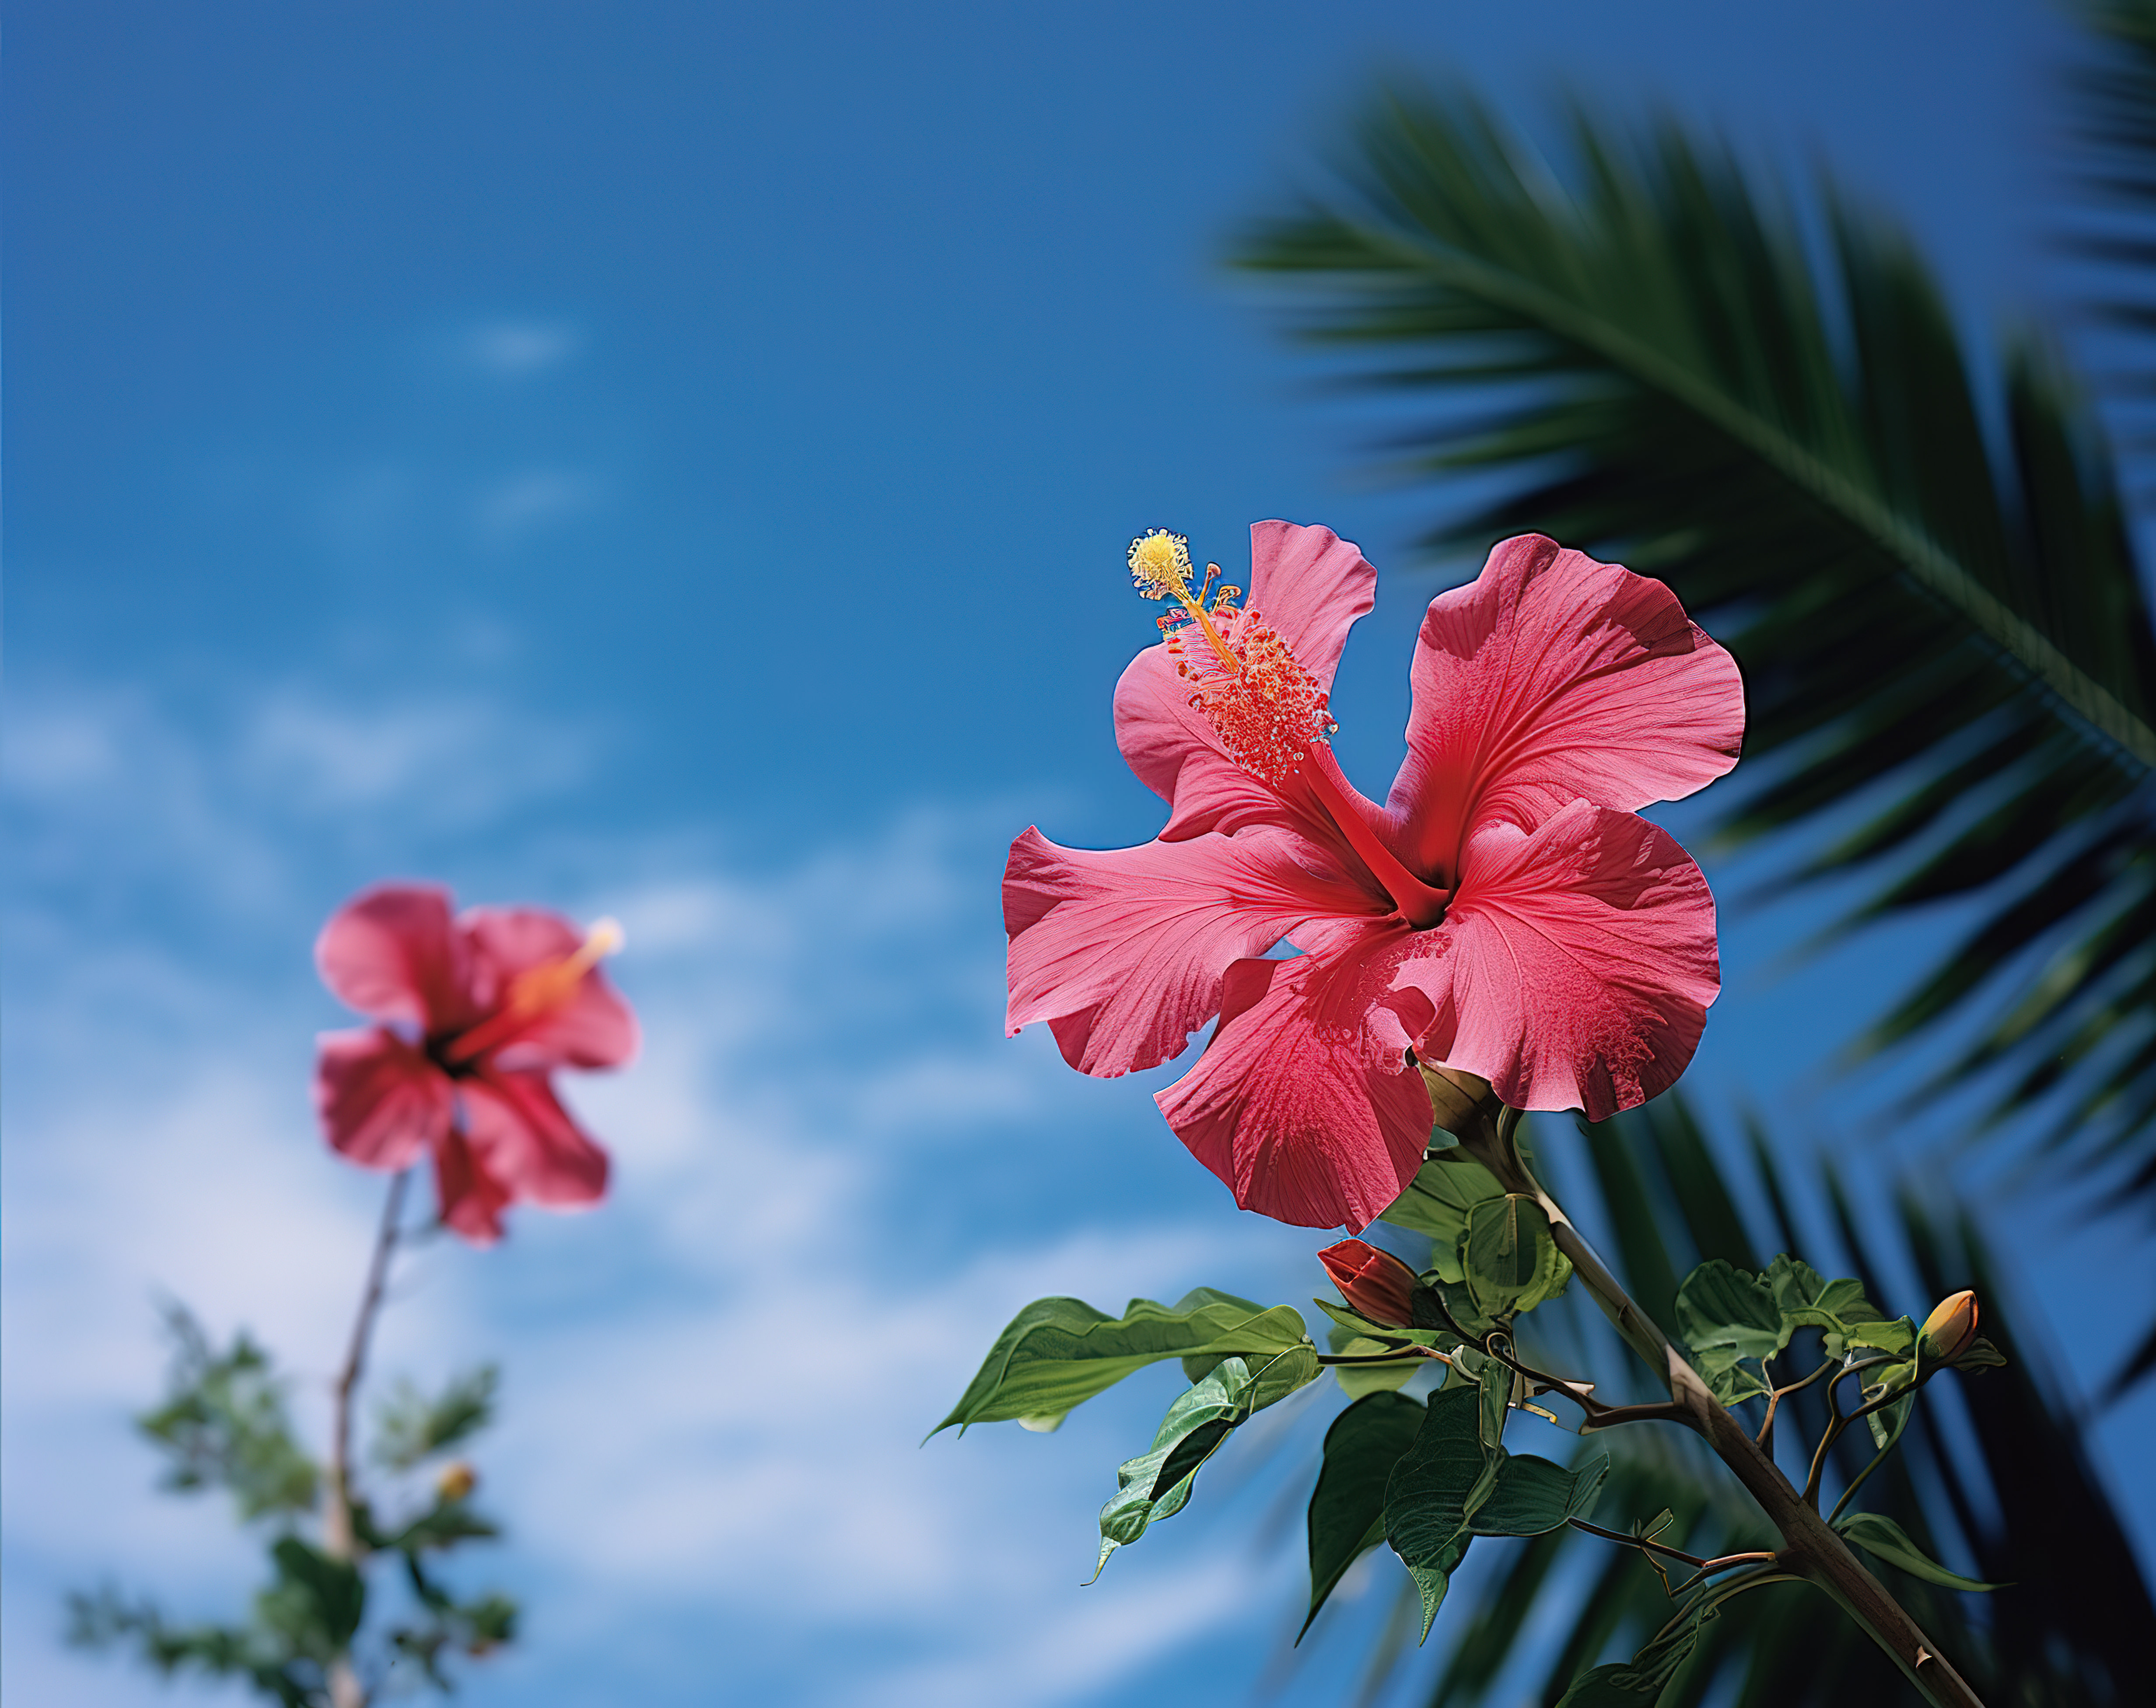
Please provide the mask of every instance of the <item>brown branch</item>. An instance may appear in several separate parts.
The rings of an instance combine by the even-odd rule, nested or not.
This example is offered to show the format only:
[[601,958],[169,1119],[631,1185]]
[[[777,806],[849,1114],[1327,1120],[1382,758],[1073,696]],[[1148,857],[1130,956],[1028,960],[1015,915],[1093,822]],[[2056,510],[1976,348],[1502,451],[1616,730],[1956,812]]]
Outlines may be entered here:
[[[1548,1218],[1556,1244],[1624,1339],[1666,1384],[1683,1423],[1700,1434],[1756,1500],[1785,1541],[1775,1567],[1723,1586],[1730,1593],[1788,1574],[1814,1582],[1840,1605],[1890,1657],[1934,1708],[1983,1708],[1980,1700],[1907,1613],[1795,1488],[1753,1437],[1712,1395],[1691,1365],[1636,1304],[1558,1204],[1529,1172],[1512,1137],[1518,1116],[1503,1107],[1486,1088],[1472,1116],[1451,1127],[1466,1153],[1490,1170],[1504,1190],[1532,1197]],[[1445,1069],[1440,1075],[1449,1092],[1466,1077]]]

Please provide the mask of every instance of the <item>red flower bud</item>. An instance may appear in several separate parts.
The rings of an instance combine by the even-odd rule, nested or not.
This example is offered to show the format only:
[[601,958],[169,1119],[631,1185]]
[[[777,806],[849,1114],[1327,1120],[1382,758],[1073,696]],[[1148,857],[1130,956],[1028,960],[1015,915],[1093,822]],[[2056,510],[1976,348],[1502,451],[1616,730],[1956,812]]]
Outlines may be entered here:
[[1413,1323],[1413,1301],[1418,1282],[1415,1272],[1399,1259],[1360,1239],[1349,1238],[1319,1253],[1329,1276],[1350,1306],[1373,1321],[1391,1326],[1409,1326]]
[[1977,1297],[1972,1290],[1964,1290],[1940,1302],[1924,1322],[1920,1336],[1927,1359],[1939,1364],[1951,1363],[1966,1352],[1976,1339],[1979,1314]]

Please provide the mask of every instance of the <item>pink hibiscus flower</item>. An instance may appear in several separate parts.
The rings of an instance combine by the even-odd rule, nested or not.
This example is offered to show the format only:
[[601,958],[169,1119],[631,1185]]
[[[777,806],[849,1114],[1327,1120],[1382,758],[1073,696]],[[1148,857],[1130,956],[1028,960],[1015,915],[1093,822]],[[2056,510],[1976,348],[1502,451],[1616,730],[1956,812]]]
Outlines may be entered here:
[[362,1167],[398,1172],[432,1151],[443,1222],[476,1244],[500,1238],[503,1208],[514,1201],[560,1207],[593,1203],[604,1193],[608,1158],[557,1101],[548,1077],[555,1067],[604,1068],[626,1062],[638,1048],[637,1021],[597,966],[622,940],[611,920],[583,933],[560,915],[535,908],[473,908],[453,918],[449,891],[434,885],[386,884],[365,891],[332,915],[316,944],[316,967],[331,992],[381,1024],[321,1035],[314,1095],[329,1144]]
[[[1253,526],[1251,598],[1195,591],[1183,541],[1158,531],[1133,544],[1130,564],[1142,591],[1178,606],[1117,685],[1118,744],[1134,772],[1169,803],[1169,823],[1154,842],[1111,852],[1061,849],[1030,828],[1013,844],[1004,880],[1011,1031],[1045,1020],[1074,1067],[1111,1077],[1167,1061],[1209,1018],[1221,1022],[1196,1066],[1156,1099],[1174,1131],[1245,1207],[1294,1224],[1361,1228],[1393,1202],[1420,1165],[1433,1116],[1417,1059],[1481,1076],[1516,1108],[1581,1108],[1597,1120],[1666,1090],[1689,1062],[1720,984],[1712,896],[1695,863],[1635,808],[1693,792],[1735,764],[1744,722],[1738,670],[1664,586],[1529,535],[1498,544],[1477,580],[1432,601],[1418,637],[1405,759],[1383,807],[1347,783],[1329,748],[1328,690],[1349,628],[1373,603],[1375,573],[1355,547],[1326,529],[1267,521]],[[1266,958],[1284,941],[1302,954]]]

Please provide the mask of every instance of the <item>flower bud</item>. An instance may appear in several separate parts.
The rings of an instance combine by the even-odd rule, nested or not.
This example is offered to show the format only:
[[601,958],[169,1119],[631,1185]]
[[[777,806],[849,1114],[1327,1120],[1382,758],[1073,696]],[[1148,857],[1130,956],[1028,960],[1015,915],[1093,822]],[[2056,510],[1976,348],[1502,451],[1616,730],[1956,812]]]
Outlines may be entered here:
[[1414,1297],[1419,1283],[1414,1271],[1397,1258],[1360,1239],[1350,1238],[1319,1253],[1321,1262],[1349,1305],[1373,1322],[1392,1326],[1409,1326],[1414,1321]]
[[1926,1320],[1920,1332],[1920,1345],[1928,1362],[1948,1365],[1967,1351],[1976,1340],[1979,1315],[1977,1297],[1972,1290],[1964,1290],[1940,1302]]
[[444,1504],[454,1504],[467,1498],[476,1486],[478,1479],[475,1469],[466,1461],[454,1460],[444,1467],[436,1480],[436,1490],[439,1499]]

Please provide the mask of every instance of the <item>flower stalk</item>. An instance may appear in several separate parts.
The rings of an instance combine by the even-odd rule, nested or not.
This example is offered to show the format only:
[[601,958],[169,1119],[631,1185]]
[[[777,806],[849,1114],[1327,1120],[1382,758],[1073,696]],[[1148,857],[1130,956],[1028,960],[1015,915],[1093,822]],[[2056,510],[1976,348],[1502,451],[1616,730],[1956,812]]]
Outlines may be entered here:
[[[408,1167],[392,1176],[369,1260],[361,1300],[334,1389],[331,1451],[326,1476],[328,1498],[324,1522],[323,1550],[331,1558],[352,1562],[358,1552],[351,1486],[352,1416],[354,1398],[363,1376],[372,1331],[385,1292],[389,1266],[400,1237],[403,1207],[412,1171]],[[346,1653],[333,1659],[327,1675],[332,1708],[364,1708],[369,1697]]]
[[[1891,1659],[1934,1708],[1984,1708],[1979,1696],[1817,1510],[1815,1490],[1799,1491],[1746,1427],[1714,1398],[1697,1371],[1635,1301],[1556,1202],[1527,1167],[1514,1139],[1520,1116],[1486,1090],[1450,1128],[1466,1151],[1490,1172],[1507,1191],[1532,1198],[1548,1218],[1554,1243],[1627,1344],[1649,1365],[1671,1394],[1670,1407],[1650,1408],[1693,1428],[1733,1473],[1776,1528],[1784,1545],[1772,1557],[1772,1572],[1813,1583],[1841,1607]],[[1582,1433],[1616,1421],[1589,1413]],[[1446,1076],[1456,1090],[1466,1075]]]

